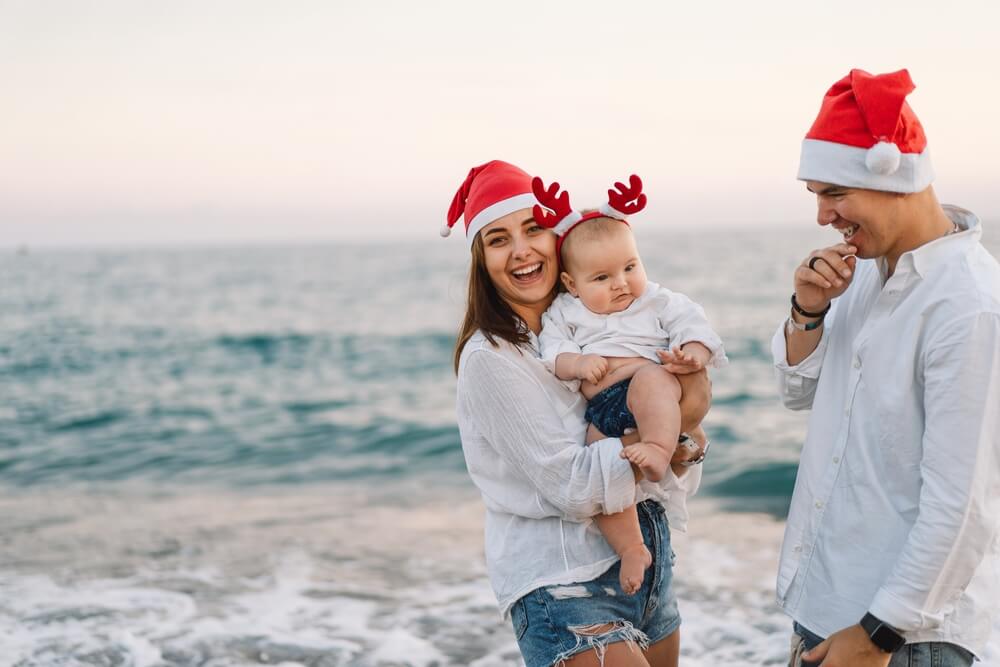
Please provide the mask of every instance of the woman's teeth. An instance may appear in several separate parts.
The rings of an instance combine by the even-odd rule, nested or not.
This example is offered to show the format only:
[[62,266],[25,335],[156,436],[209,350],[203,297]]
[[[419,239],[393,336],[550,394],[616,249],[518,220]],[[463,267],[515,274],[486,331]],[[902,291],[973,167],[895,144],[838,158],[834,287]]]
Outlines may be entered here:
[[519,279],[527,279],[535,276],[539,272],[541,271],[542,263],[538,263],[534,265],[515,270],[512,272],[515,277]]

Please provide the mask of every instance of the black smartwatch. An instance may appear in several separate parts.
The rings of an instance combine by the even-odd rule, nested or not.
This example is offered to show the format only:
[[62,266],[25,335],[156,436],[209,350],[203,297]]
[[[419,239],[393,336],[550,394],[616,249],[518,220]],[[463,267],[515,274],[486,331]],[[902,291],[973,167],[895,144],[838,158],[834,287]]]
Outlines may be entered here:
[[870,613],[866,613],[859,623],[875,645],[884,652],[889,653],[894,653],[902,648],[905,644],[905,639],[899,632]]

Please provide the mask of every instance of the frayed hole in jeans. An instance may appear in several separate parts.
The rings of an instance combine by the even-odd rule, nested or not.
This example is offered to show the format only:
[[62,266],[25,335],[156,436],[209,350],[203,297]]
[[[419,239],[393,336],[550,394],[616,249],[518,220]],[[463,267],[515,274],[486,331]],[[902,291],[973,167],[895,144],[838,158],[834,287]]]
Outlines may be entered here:
[[545,590],[556,600],[562,600],[580,598],[588,598],[593,596],[591,592],[584,586],[551,586]]
[[568,626],[567,629],[575,635],[576,643],[573,648],[560,654],[557,658],[555,663],[556,667],[563,667],[567,659],[581,652],[582,648],[595,651],[600,663],[603,667],[608,644],[614,641],[622,641],[627,642],[631,651],[633,644],[637,644],[641,650],[645,651],[649,646],[649,639],[644,633],[636,628],[628,621],[619,620],[607,623],[575,626]]

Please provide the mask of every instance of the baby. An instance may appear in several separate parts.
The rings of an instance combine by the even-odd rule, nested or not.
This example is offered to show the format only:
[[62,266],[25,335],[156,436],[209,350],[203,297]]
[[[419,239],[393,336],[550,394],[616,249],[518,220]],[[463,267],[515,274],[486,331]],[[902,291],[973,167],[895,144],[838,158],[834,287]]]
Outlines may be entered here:
[[[632,175],[629,187],[616,182],[617,191],[609,189],[609,203],[598,211],[584,214],[571,210],[567,192],[557,196],[558,182],[545,189],[538,177],[532,182],[535,196],[553,215],[535,206],[534,219],[558,233],[557,248],[562,264],[561,279],[568,292],[559,295],[545,314],[539,342],[543,359],[560,379],[581,382],[580,389],[588,403],[586,418],[589,423],[587,444],[604,437],[619,437],[636,428],[640,441],[624,448],[622,455],[639,468],[646,479],[659,483],[668,473],[668,467],[681,476],[685,468],[670,464],[678,441],[694,444],[684,431],[690,431],[700,443],[706,439],[699,425],[710,405],[710,395],[704,384],[693,382],[694,374],[709,366],[720,367],[727,363],[720,338],[710,327],[702,308],[685,296],[648,281],[626,215],[643,210],[646,200],[639,177]],[[621,558],[620,582],[627,595],[637,591],[652,558],[643,543],[634,506],[618,514],[595,517],[599,529]]]

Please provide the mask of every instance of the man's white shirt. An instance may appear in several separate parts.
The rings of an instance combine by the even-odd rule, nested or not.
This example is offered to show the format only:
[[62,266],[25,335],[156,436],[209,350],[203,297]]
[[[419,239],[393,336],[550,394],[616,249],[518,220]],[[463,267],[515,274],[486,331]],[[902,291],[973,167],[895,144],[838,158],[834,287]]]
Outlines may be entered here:
[[947,641],[981,655],[997,613],[1000,511],[1000,266],[980,244],[981,228],[975,216],[961,208],[945,207],[947,213],[964,231],[940,238],[903,255],[890,278],[883,261],[858,260],[853,283],[829,310],[818,349],[796,366],[787,365],[784,326],[774,334],[772,349],[783,403],[793,409],[812,409],[785,532],[777,580],[778,603],[794,620],[823,637],[857,623],[867,610],[903,632],[908,642]]

